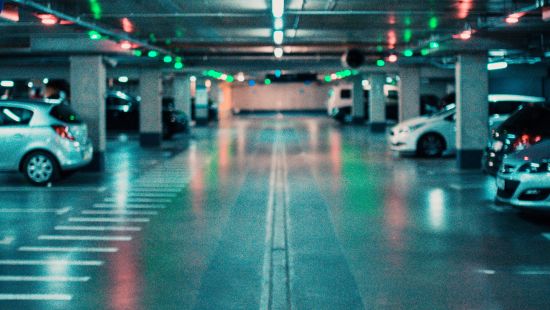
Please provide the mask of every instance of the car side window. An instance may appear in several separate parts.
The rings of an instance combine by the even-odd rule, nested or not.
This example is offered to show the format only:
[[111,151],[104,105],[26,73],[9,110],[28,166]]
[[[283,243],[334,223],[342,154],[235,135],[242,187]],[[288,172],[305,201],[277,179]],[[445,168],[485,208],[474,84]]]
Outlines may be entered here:
[[0,126],[26,125],[28,125],[33,116],[33,112],[29,110],[21,108],[8,107],[4,107],[0,106]]

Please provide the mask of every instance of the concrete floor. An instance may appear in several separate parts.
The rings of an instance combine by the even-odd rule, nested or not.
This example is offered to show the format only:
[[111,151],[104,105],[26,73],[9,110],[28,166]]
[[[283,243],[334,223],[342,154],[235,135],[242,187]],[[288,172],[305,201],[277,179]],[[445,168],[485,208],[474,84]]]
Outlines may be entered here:
[[387,151],[384,137],[370,134],[365,127],[341,127],[323,118],[273,115],[224,121],[216,128],[196,128],[190,142],[180,139],[166,144],[163,149],[142,150],[134,139],[109,140],[106,174],[78,173],[50,188],[30,188],[18,174],[0,174],[0,309],[414,309],[547,309],[550,302],[550,234],[549,220],[523,216],[513,210],[493,204],[494,180],[477,172],[458,172],[452,158],[433,160],[395,157]]

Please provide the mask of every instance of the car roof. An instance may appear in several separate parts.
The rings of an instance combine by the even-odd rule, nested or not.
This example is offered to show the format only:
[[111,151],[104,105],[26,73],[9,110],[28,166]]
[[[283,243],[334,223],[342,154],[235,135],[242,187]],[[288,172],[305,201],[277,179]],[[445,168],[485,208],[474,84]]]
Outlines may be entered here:
[[30,108],[42,108],[47,109],[52,107],[56,105],[56,104],[49,103],[44,101],[36,100],[26,100],[12,99],[8,99],[6,100],[0,100],[0,104],[27,106]]
[[544,102],[547,100],[543,97],[529,96],[522,95],[504,94],[491,94],[487,97],[489,97],[489,102],[509,101],[528,102]]

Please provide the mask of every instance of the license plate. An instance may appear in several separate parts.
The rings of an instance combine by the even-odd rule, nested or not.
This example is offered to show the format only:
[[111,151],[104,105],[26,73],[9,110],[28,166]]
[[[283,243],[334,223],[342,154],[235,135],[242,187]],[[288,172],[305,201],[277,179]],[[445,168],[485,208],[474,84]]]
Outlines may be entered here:
[[498,189],[503,190],[505,189],[505,181],[504,179],[500,179],[498,177],[496,181]]

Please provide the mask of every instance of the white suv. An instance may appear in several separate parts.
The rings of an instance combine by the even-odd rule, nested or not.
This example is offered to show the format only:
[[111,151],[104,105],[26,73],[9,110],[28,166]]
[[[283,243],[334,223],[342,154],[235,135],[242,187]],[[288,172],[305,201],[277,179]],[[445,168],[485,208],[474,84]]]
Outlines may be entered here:
[[[442,111],[430,116],[423,116],[407,120],[398,124],[390,129],[388,139],[391,150],[403,153],[413,153],[421,156],[432,157],[438,157],[446,153],[450,154],[455,152],[456,148],[456,128],[455,124],[456,108],[455,104],[450,104]],[[491,129],[495,128],[503,122],[512,113],[524,104],[544,103],[545,99],[541,97],[537,97],[516,95],[506,95],[499,94],[495,95],[489,95],[489,125]]]
[[30,182],[36,185],[45,185],[57,179],[63,171],[74,170],[88,164],[92,159],[93,150],[92,145],[88,138],[87,127],[70,107],[66,105],[27,101],[0,101],[0,159],[0,171],[21,171]]

